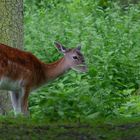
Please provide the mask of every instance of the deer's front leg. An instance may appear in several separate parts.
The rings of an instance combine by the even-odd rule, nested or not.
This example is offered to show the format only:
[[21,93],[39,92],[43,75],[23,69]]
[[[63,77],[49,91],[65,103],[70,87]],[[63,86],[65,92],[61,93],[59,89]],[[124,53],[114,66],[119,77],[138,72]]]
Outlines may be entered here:
[[22,92],[23,92],[22,105],[22,112],[24,115],[28,115],[29,114],[28,109],[28,102],[29,92],[29,88],[23,88]]

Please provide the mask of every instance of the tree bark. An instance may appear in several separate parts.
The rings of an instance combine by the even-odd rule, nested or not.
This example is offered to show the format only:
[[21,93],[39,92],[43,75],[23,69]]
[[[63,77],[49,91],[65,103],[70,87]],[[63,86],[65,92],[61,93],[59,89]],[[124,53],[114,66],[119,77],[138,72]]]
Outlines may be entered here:
[[[0,0],[0,43],[6,44],[12,47],[23,48],[23,0]],[[11,108],[11,102],[8,93],[5,91],[0,91],[0,114],[7,114]]]

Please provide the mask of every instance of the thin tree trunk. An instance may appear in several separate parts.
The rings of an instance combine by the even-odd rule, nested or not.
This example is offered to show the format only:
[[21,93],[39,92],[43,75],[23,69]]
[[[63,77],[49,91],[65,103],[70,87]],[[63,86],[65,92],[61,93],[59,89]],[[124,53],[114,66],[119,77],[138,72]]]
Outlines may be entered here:
[[[3,43],[8,45],[12,47],[23,48],[23,0],[0,0],[0,43]],[[7,114],[7,113],[11,108],[11,102],[9,96],[6,91],[0,91],[0,114]]]

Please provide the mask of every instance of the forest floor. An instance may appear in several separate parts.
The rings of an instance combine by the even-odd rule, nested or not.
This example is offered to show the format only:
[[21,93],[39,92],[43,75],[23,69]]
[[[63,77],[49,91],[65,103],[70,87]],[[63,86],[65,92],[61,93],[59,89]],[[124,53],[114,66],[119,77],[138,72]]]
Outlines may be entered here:
[[136,119],[120,119],[111,121],[107,120],[99,119],[95,121],[84,121],[79,123],[73,122],[56,122],[48,123],[44,121],[45,122],[40,122],[32,121],[29,119],[9,118],[0,118],[0,140],[140,140],[140,118]]

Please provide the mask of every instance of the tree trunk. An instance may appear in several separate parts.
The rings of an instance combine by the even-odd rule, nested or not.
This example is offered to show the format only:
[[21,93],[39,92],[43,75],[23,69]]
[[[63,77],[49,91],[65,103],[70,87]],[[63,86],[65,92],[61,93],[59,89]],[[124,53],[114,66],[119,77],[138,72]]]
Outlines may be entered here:
[[[0,0],[0,43],[6,44],[12,47],[22,48],[23,46],[23,0]],[[11,102],[8,93],[5,91],[0,91],[0,114],[7,114],[11,108]]]

